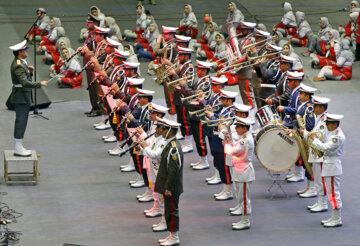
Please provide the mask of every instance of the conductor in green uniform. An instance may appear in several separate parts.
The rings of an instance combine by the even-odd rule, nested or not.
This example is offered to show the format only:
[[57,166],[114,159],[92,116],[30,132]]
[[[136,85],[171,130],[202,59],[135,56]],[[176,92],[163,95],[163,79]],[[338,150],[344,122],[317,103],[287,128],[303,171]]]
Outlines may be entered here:
[[27,124],[30,105],[32,102],[32,96],[31,92],[32,88],[39,88],[42,86],[47,86],[47,81],[37,82],[32,82],[32,78],[34,67],[27,64],[26,59],[28,55],[28,48],[26,45],[26,39],[20,43],[9,47],[12,50],[15,57],[11,65],[11,77],[13,86],[10,98],[10,102],[15,106],[16,115],[14,131],[15,144],[15,148],[14,155],[19,156],[31,156],[31,151],[24,148],[22,144],[22,139],[23,139]]
[[170,233],[167,238],[159,240],[160,245],[168,246],[171,245],[177,245],[180,243],[178,234],[179,228],[179,200],[180,196],[183,191],[183,153],[180,145],[175,136],[180,125],[179,123],[163,118],[162,119],[158,118],[158,123],[160,123],[163,129],[162,134],[165,140],[165,146],[162,152],[160,164],[155,184],[155,192],[162,194],[164,196],[165,214],[165,218],[167,225],[167,229]]

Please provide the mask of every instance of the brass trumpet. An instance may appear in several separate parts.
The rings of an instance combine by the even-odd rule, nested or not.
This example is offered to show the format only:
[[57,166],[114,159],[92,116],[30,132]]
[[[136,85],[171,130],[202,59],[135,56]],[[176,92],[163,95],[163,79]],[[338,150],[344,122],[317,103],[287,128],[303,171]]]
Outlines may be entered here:
[[186,79],[188,80],[193,76],[189,75],[185,76],[187,77],[182,77],[178,79],[167,83],[167,86],[176,86],[180,81]]
[[202,109],[194,111],[189,112],[189,116],[191,117],[195,115],[198,117],[201,117],[205,115],[205,111],[209,110],[213,111],[217,111],[215,109],[218,107],[222,106],[222,103],[219,103],[211,107],[206,107]]
[[207,124],[210,127],[214,127],[220,125],[218,124],[223,124],[224,122],[233,120],[236,118],[234,117],[227,117],[225,118],[221,118],[213,120],[202,120],[201,122],[202,126],[203,124]]
[[182,98],[181,97],[181,102],[184,103],[184,101],[188,101],[200,96],[205,95],[205,96],[209,94],[211,92],[209,91],[205,92],[203,92],[198,94],[194,94],[194,95]]

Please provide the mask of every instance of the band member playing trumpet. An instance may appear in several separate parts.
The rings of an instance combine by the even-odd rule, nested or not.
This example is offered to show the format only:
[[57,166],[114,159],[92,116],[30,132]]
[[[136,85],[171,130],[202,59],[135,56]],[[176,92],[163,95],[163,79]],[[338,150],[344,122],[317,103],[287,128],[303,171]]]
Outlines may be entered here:
[[340,157],[342,155],[345,143],[345,136],[339,125],[343,115],[331,114],[326,114],[326,127],[328,131],[327,136],[321,142],[317,137],[315,132],[309,134],[309,138],[314,139],[312,142],[313,145],[324,152],[324,161],[322,171],[322,176],[325,181],[328,197],[332,207],[332,215],[329,219],[321,221],[324,227],[337,227],[342,226],[342,222],[341,218],[340,211],[342,207],[342,201],[340,195],[340,178],[342,174],[342,167]]
[[[324,160],[323,153],[309,146],[309,158],[308,162],[312,164],[314,175],[314,181],[308,180],[307,186],[304,190],[300,192],[299,197],[313,197],[319,195],[318,201],[313,205],[307,207],[312,213],[319,212],[327,211],[328,209],[326,194],[325,183],[322,177],[321,172]],[[325,139],[327,133],[325,120],[328,106],[328,102],[330,102],[330,99],[324,97],[312,96],[313,101],[315,118],[315,125],[312,131],[310,132],[306,130],[301,130],[301,132],[305,140],[305,141],[309,141],[308,137],[311,132],[317,133],[319,140]]]
[[[219,201],[232,199],[233,197],[232,191],[230,190],[231,178],[230,170],[226,164],[226,157],[224,151],[224,147],[222,141],[219,137],[218,128],[216,125],[213,130],[214,130],[214,135],[211,142],[211,151],[214,158],[213,162],[215,166],[219,172],[221,181],[223,184],[223,189],[220,193],[214,194],[215,199]],[[205,111],[207,116],[210,120],[214,120],[223,118],[225,119],[229,117],[234,117],[234,106],[233,104],[238,93],[229,91],[221,90],[220,99],[223,106],[221,110],[218,114],[211,111]]]
[[[191,84],[187,83],[187,79],[185,78],[179,82],[180,90],[181,93],[186,96],[191,96],[198,93],[199,91],[204,92],[209,92],[211,89],[211,80],[209,74],[210,69],[212,64],[211,63],[199,61],[197,59],[197,65],[196,71],[197,79]],[[207,160],[207,156],[206,135],[204,131],[203,127],[201,123],[201,118],[196,115],[192,115],[190,118],[190,122],[192,131],[196,145],[197,151],[202,161],[205,162],[202,166],[205,167],[201,169],[210,168]],[[199,101],[195,101],[190,103],[186,102],[189,106],[189,111],[195,111],[201,108]],[[185,142],[183,146],[183,152],[187,152],[192,151],[192,147],[191,138],[188,139],[189,142]]]
[[255,172],[252,163],[252,159],[254,151],[254,140],[250,129],[252,124],[255,124],[251,119],[245,118],[235,117],[235,121],[236,137],[225,137],[224,142],[224,149],[226,154],[231,156],[231,167],[230,165],[232,181],[235,183],[235,190],[238,201],[238,205],[237,206],[241,212],[242,216],[240,221],[232,224],[232,230],[244,230],[250,228],[250,222],[249,217],[252,211],[250,196],[250,185],[253,180],[255,180]]
[[[205,100],[205,95],[204,93],[200,96],[197,99],[204,108],[208,107],[212,108],[214,113],[220,113],[221,109],[221,107],[217,107],[216,104],[217,105],[221,102],[220,98],[221,94],[221,91],[224,87],[227,81],[227,77],[211,77],[211,84],[212,92],[209,98]],[[221,183],[219,173],[215,165],[214,164],[215,169],[215,173],[212,177],[208,178],[206,178],[206,182],[210,185],[213,185]],[[205,124],[204,126],[203,124],[204,131],[208,137],[210,144],[212,141],[213,133],[213,129]],[[203,168],[205,163],[204,162],[202,158],[201,157],[198,163],[194,163],[193,169],[199,169]]]

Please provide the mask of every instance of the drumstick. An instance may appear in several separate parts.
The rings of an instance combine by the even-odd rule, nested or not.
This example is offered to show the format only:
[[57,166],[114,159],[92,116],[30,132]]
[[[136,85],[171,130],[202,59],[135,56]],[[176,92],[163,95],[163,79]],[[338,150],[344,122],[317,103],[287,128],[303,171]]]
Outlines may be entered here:
[[[281,106],[281,99],[279,97],[279,106]],[[281,120],[283,118],[282,114],[282,110],[280,113]]]

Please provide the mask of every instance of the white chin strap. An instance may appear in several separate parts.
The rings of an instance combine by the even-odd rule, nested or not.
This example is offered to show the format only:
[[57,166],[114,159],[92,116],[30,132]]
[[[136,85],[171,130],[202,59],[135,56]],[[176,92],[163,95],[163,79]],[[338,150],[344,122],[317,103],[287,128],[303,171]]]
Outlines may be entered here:
[[168,137],[169,132],[170,133],[171,128],[169,128],[166,134],[165,139],[169,138]]

